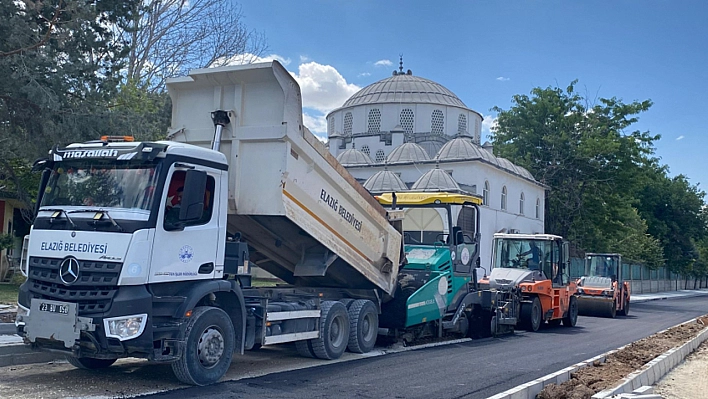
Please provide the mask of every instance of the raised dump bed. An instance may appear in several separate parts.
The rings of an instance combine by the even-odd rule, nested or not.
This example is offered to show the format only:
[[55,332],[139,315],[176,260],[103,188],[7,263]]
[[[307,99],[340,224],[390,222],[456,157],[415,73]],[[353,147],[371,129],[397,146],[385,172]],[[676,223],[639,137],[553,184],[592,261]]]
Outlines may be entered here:
[[173,106],[170,140],[211,148],[215,133],[212,111],[222,110],[227,112],[230,123],[225,125],[220,136],[220,151],[226,155],[229,165],[228,215],[227,220],[229,234],[240,233],[252,248],[251,262],[290,283],[302,286],[340,287],[350,289],[365,289],[378,288],[389,294],[394,291],[400,256],[401,234],[388,222],[385,210],[373,198],[331,155],[320,141],[303,126],[301,96],[298,84],[283,66],[275,61],[263,64],[192,70],[188,76],[168,80],[167,85]]

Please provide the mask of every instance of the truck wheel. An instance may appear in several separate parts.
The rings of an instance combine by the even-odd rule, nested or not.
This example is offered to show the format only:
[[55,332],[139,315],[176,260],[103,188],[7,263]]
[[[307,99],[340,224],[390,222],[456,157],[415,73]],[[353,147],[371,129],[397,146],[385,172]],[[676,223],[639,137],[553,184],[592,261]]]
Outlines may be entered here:
[[493,320],[492,312],[487,310],[475,309],[469,319],[469,337],[475,339],[487,338],[492,336],[491,324]]
[[81,369],[85,369],[90,370],[107,368],[116,362],[117,359],[107,359],[85,358],[87,357],[80,358],[72,356],[67,355],[66,358],[69,363],[75,367]]
[[348,343],[350,328],[350,324],[346,308],[341,302],[333,301],[324,301],[321,306],[320,329],[319,327],[320,337],[310,340],[311,347],[313,352],[317,358],[330,360],[339,358],[346,349]]
[[172,363],[172,368],[176,377],[183,383],[202,386],[216,382],[225,374],[230,365],[235,346],[235,336],[233,324],[227,313],[220,308],[210,307],[196,307],[185,329],[186,344],[184,352],[180,359]]
[[372,350],[375,345],[378,332],[378,313],[376,307],[372,301],[368,300],[357,300],[350,304],[348,314],[350,322],[350,329],[348,343],[348,348],[351,352],[360,353],[366,353]]
[[607,305],[609,305],[607,312],[607,317],[611,318],[615,318],[616,317],[617,309],[617,303],[614,301],[613,301]]
[[522,327],[527,330],[533,332],[537,331],[540,327],[542,320],[542,310],[541,306],[540,301],[538,297],[534,297],[531,303],[522,303],[521,308],[521,315]]
[[305,340],[301,341],[295,341],[296,349],[299,355],[305,357],[314,358],[316,357],[314,353],[310,344],[310,340]]
[[568,311],[566,316],[563,319],[563,325],[567,327],[573,327],[577,324],[578,312],[578,305],[576,296],[571,296],[570,298]]

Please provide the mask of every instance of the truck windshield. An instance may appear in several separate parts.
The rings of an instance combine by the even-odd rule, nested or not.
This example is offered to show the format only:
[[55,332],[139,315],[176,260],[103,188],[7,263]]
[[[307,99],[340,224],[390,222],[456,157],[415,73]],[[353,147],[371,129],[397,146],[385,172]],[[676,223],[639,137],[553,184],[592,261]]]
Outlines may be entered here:
[[509,268],[519,268],[533,270],[544,270],[546,265],[551,260],[551,252],[552,242],[548,241],[517,239],[495,239],[495,258],[494,267]]
[[589,267],[585,268],[589,276],[610,277],[615,278],[617,273],[618,258],[610,256],[588,256],[586,259]]
[[448,233],[445,223],[447,219],[447,210],[444,208],[437,208],[423,207],[419,208],[413,207],[405,210],[405,217],[403,221],[404,241],[406,244],[423,245],[435,245],[436,242],[446,244]]
[[111,208],[149,210],[151,205],[159,173],[157,164],[120,163],[97,160],[81,160],[56,163],[52,171],[41,202],[41,207],[63,207],[67,206],[78,207]]

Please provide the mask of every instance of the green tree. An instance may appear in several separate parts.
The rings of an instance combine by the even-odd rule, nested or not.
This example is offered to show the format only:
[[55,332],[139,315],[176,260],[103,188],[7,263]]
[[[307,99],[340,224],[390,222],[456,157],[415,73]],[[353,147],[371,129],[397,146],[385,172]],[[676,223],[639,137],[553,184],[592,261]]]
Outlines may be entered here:
[[45,155],[50,145],[96,138],[113,126],[100,123],[111,115],[110,101],[117,91],[121,78],[120,72],[128,49],[115,31],[132,19],[131,12],[139,0],[105,0],[83,1],[72,0],[32,1],[0,1],[0,77],[0,135],[2,142],[0,146],[0,177],[11,180],[17,196],[29,210],[31,206],[31,187],[22,184],[20,167],[25,168],[36,158]]
[[651,107],[651,101],[625,103],[616,98],[600,98],[594,103],[575,92],[575,80],[565,89],[554,87],[534,88],[529,95],[515,95],[510,109],[493,108],[498,114],[497,125],[491,133],[496,154],[528,169],[540,182],[549,186],[546,202],[546,231],[566,237],[581,251],[586,250],[596,252],[614,250],[622,252],[623,246],[631,247],[632,257],[654,265],[663,258],[656,241],[646,236],[647,227],[635,210],[635,192],[648,180],[643,169],[656,167],[657,160],[654,156],[654,142],[660,136],[652,136],[647,132],[627,131],[637,120],[637,115]]

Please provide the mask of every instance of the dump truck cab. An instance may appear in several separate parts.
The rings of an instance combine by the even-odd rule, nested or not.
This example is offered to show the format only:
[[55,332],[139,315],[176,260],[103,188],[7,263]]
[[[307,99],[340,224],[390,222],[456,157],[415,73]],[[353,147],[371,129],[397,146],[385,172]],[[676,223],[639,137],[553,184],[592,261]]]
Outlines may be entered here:
[[613,318],[618,314],[627,315],[629,311],[630,293],[629,282],[624,280],[621,255],[616,253],[587,253],[585,257],[585,266],[584,275],[578,280],[579,308],[580,315],[601,316]]
[[483,286],[498,290],[517,291],[521,298],[518,324],[529,331],[537,331],[545,320],[552,325],[562,324],[573,327],[577,321],[577,309],[576,283],[569,278],[569,264],[568,243],[559,236],[547,234],[498,234],[494,235],[492,254],[492,270],[489,276],[479,281]]
[[[454,193],[436,192],[407,192],[403,193],[388,193],[376,197],[380,203],[394,211],[403,212],[402,226],[403,230],[405,259],[399,270],[397,289],[393,300],[383,306],[382,313],[399,314],[401,317],[381,317],[381,327],[403,329],[414,327],[423,328],[453,329],[467,336],[468,324],[469,296],[476,284],[476,269],[479,264],[479,206],[482,200],[475,196]],[[419,336],[425,332],[419,329],[414,334]]]

